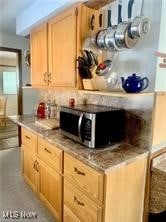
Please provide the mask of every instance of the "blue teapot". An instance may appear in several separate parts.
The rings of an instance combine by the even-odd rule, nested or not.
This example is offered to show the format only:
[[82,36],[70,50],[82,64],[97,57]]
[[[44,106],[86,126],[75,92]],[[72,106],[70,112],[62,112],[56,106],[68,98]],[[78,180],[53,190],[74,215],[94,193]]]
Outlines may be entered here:
[[129,93],[136,93],[140,92],[146,88],[148,87],[149,81],[147,77],[142,78],[135,73],[133,74],[130,76],[129,75],[125,81],[124,77],[121,77],[122,82],[122,86],[125,91]]

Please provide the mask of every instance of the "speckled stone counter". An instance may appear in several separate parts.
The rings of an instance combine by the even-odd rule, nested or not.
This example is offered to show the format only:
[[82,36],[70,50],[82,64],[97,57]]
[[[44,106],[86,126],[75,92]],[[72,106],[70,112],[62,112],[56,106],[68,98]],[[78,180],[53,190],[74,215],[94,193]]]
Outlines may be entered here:
[[153,164],[152,169],[151,185],[150,194],[150,212],[153,213],[159,213],[165,211],[166,211],[166,153],[165,153],[158,157],[157,157]]
[[22,126],[47,140],[47,141],[75,157],[90,166],[99,171],[106,173],[110,171],[120,167],[128,164],[136,160],[136,159],[143,158],[148,155],[149,152],[147,150],[136,147],[126,143],[118,143],[103,149],[90,149],[66,137],[61,134],[60,133],[58,129],[52,130],[47,130],[40,127],[36,124],[35,123],[35,119],[31,116],[13,116],[9,118],[13,120],[13,121],[21,126]]

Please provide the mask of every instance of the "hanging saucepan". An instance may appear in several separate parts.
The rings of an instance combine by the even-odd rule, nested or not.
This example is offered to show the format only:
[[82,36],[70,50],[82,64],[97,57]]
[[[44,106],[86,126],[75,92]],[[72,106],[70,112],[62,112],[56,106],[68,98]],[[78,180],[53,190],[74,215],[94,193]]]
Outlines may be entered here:
[[[107,32],[106,32],[104,40],[106,48],[110,51],[118,51],[119,49],[115,41],[115,34],[117,27],[117,25],[112,26],[110,20],[111,22],[110,18],[111,20],[111,9],[110,12],[108,15],[108,23],[110,26],[107,30]],[[118,24],[122,21],[121,16],[121,4],[118,4]]]
[[131,23],[132,8],[134,1],[135,0],[129,0],[128,5],[128,22],[125,22],[125,21],[119,24],[115,33],[115,39],[116,45],[117,45],[119,49],[132,48],[133,48],[133,46],[137,43],[138,39],[134,38],[131,38],[128,33],[128,29]]
[[[105,30],[100,30],[96,35],[96,43],[99,48],[103,50],[107,50],[107,48],[105,44],[104,37],[105,39],[105,34],[106,34],[108,29],[104,29]],[[108,12],[108,16],[107,17],[108,21],[107,24],[107,28],[109,28],[111,25],[111,11],[109,8]]]
[[100,30],[96,35],[96,45],[97,45],[99,49],[104,50],[106,50],[107,49],[104,42],[104,37],[107,31],[107,29],[103,29],[105,30]]
[[131,22],[130,30],[129,30],[132,37],[132,38],[136,38],[140,37],[144,34],[148,33],[148,32],[150,28],[150,22],[148,18],[148,17],[143,14],[144,0],[142,0],[141,10],[141,14],[140,15],[135,17],[132,23]]

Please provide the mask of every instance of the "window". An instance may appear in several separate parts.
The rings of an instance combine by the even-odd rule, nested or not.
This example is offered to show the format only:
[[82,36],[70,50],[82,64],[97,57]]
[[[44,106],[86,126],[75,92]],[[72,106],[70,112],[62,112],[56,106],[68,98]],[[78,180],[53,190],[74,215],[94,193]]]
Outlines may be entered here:
[[3,72],[3,94],[17,94],[17,77],[16,72]]

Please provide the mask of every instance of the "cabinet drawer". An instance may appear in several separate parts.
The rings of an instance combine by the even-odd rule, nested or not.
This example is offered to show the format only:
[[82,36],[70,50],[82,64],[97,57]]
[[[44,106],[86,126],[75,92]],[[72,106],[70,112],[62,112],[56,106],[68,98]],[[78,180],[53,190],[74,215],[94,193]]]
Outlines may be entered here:
[[38,146],[37,151],[39,158],[45,162],[47,164],[56,170],[60,172],[62,171],[62,150],[58,149],[56,146],[49,143],[43,139],[42,138],[38,138]]
[[29,131],[24,128],[22,128],[22,144],[24,145],[33,152],[35,153],[37,149],[37,136],[33,134],[33,133]]
[[98,206],[91,200],[87,197],[81,192],[77,189],[72,187],[74,186],[71,184],[66,180],[64,182],[64,208],[68,208],[76,217],[77,219],[78,217],[81,222],[101,222],[102,218],[102,208]]
[[77,186],[79,186],[88,196],[94,200],[99,204],[102,204],[103,200],[103,174],[98,172],[90,167],[89,167],[83,163],[69,155],[65,153],[64,156],[64,176],[70,180],[71,182]]

